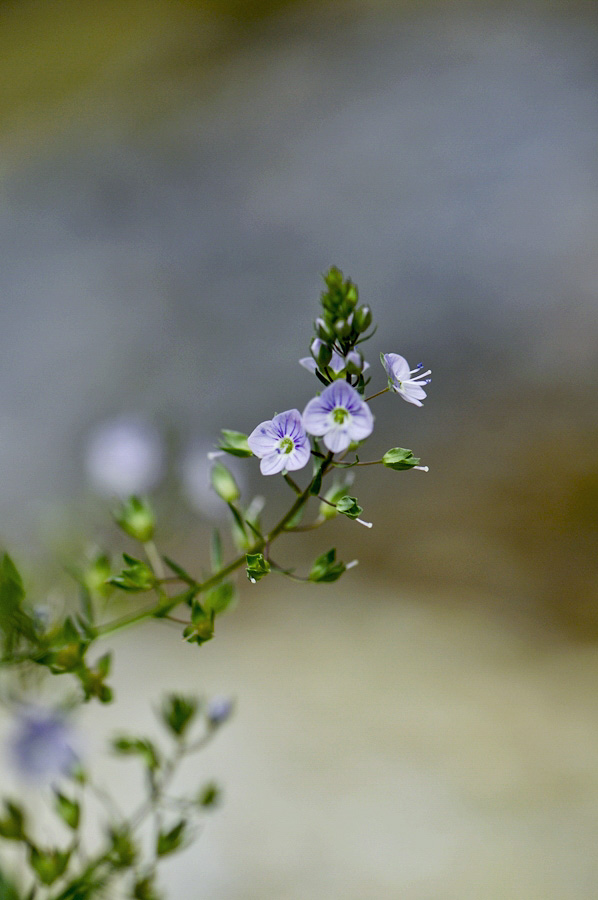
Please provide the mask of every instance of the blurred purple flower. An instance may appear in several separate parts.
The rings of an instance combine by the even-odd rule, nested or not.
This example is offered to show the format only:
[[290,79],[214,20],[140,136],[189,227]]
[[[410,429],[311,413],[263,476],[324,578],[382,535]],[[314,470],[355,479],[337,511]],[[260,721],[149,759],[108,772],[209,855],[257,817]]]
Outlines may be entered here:
[[[390,353],[381,355],[381,361],[387,373],[389,381],[389,388],[398,393],[408,402],[420,407],[424,405],[421,401],[428,396],[422,385],[430,383],[431,379],[426,377],[431,374],[431,369],[422,373],[423,363],[419,363],[413,370],[409,370],[409,365],[405,358],[397,354]],[[413,378],[414,373],[420,373]]]
[[160,434],[153,426],[134,418],[120,417],[101,424],[92,433],[88,441],[86,452],[86,467],[89,478],[96,489],[102,493],[124,497],[133,494],[144,494],[153,488],[160,479],[163,469],[163,448]]
[[311,449],[309,441],[298,410],[292,409],[275,416],[272,420],[265,421],[259,424],[248,437],[248,444],[254,455],[261,459],[260,467],[262,474],[268,475],[276,474],[285,470],[291,471],[303,468],[309,460]]
[[216,697],[209,702],[207,710],[207,718],[210,725],[215,726],[223,724],[231,715],[233,707],[233,702],[230,698],[224,697]]
[[316,436],[323,436],[325,446],[334,453],[345,451],[351,442],[363,440],[370,435],[373,429],[373,416],[368,406],[356,390],[344,381],[336,381],[324,390],[321,395],[310,400],[303,413],[303,422],[307,432]]
[[[346,365],[346,361],[344,357],[335,350],[332,350],[332,357],[328,367],[335,376],[339,376],[344,372]],[[312,373],[314,373],[318,367],[315,361],[312,357],[306,357],[299,360],[300,365]],[[363,373],[368,369],[370,364],[366,361],[363,366]],[[352,350],[353,355],[358,356],[353,352]]]
[[27,707],[18,712],[14,731],[9,740],[8,749],[14,767],[21,776],[29,780],[44,782],[69,773],[75,765],[78,757],[75,751],[75,736],[73,730],[64,715],[54,710],[35,707]]

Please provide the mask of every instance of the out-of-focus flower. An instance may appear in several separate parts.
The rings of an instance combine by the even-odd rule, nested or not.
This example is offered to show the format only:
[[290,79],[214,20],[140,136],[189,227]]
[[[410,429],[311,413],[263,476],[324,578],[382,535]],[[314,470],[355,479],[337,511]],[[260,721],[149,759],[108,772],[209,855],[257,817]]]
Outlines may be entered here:
[[133,494],[145,494],[157,484],[162,474],[164,453],[160,434],[153,426],[134,418],[120,417],[101,424],[91,433],[86,450],[86,469],[93,486],[102,493],[124,497]]
[[336,381],[323,390],[321,395],[308,402],[303,414],[303,422],[307,432],[316,436],[323,436],[325,446],[334,453],[345,451],[351,442],[358,442],[368,437],[373,429],[373,416],[367,404],[355,389],[344,381]]
[[254,455],[261,459],[260,468],[262,474],[269,475],[276,474],[285,470],[293,471],[304,467],[309,460],[311,449],[309,441],[298,410],[292,409],[276,415],[272,420],[264,421],[257,426],[248,437],[248,444]]
[[208,703],[207,712],[207,718],[210,725],[214,727],[221,725],[230,717],[233,709],[233,701],[227,697],[215,697]]
[[389,382],[389,388],[398,393],[408,402],[420,407],[424,405],[422,401],[428,396],[422,385],[430,383],[431,379],[425,376],[431,375],[431,369],[422,373],[423,363],[420,363],[411,371],[405,358],[397,354],[389,353],[381,355],[381,361],[388,376]]
[[16,770],[22,777],[32,781],[47,782],[72,771],[78,758],[75,748],[76,740],[72,727],[63,714],[55,710],[36,707],[26,707],[18,712],[13,733],[9,739],[8,749],[11,760]]
[[[344,357],[335,350],[333,350],[331,360],[327,368],[336,376],[340,375],[345,371],[346,365],[346,361]],[[317,366],[316,361],[311,357],[306,357],[299,360],[299,364],[312,373],[315,373]],[[366,371],[369,367],[369,364],[366,360],[363,364],[362,371]]]

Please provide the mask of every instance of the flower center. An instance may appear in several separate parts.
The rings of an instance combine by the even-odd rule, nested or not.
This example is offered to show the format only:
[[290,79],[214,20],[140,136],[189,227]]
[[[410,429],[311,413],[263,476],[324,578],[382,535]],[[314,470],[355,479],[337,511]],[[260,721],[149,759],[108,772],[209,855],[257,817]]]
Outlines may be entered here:
[[288,437],[284,437],[279,444],[279,449],[281,453],[286,454],[290,454],[294,448],[294,444],[292,440]]
[[333,421],[337,424],[342,425],[350,415],[346,408],[338,407],[334,409],[332,415]]

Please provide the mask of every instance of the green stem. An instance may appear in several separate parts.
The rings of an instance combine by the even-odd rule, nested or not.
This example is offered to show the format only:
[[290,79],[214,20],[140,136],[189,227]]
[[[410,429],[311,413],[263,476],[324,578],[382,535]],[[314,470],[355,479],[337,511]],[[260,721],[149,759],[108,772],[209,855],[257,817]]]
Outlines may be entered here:
[[390,389],[391,388],[387,387],[383,389],[366,398],[364,402],[368,402],[376,397],[377,397],[389,391]]
[[[317,473],[306,488],[301,493],[287,512],[264,538],[257,541],[247,552],[252,553],[261,552],[266,545],[274,541],[285,529],[286,525],[308,501],[311,494],[311,489],[317,477]],[[104,636],[154,616],[163,609],[164,598],[160,603],[121,617],[98,627],[98,636]],[[205,580],[196,584],[197,593],[201,593],[215,586],[245,563],[246,554],[243,553]],[[333,454],[329,453],[323,462],[320,470],[323,476],[332,463]]]

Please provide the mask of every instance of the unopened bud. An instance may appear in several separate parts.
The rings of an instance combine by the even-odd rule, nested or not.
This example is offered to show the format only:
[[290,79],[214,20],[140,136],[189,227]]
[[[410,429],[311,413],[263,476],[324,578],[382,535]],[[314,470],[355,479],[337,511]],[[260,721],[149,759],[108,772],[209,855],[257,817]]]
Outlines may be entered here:
[[325,368],[330,363],[332,356],[332,349],[328,345],[318,338],[316,338],[311,342],[310,351],[319,368]]
[[359,351],[353,350],[346,355],[346,370],[349,374],[358,375],[362,373],[364,366],[364,360],[362,355]]
[[372,313],[370,307],[364,305],[355,310],[354,319],[354,327],[358,333],[363,333],[369,328],[372,322]]
[[314,326],[318,338],[327,343],[333,342],[335,336],[331,326],[322,318],[320,317],[315,320]]

